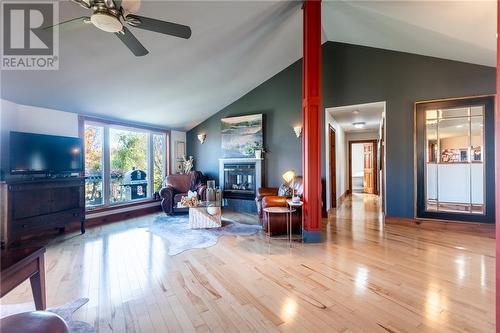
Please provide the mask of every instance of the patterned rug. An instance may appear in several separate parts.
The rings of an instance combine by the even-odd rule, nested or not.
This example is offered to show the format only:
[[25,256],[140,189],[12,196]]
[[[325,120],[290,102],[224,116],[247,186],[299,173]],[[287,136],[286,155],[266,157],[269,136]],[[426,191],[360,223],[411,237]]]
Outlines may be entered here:
[[236,221],[229,221],[223,219],[221,228],[205,229],[190,229],[187,215],[177,216],[171,216],[161,215],[156,217],[149,229],[149,231],[160,236],[168,241],[169,245],[169,249],[168,254],[173,256],[188,250],[193,249],[205,248],[210,247],[216,244],[221,236],[227,235],[238,236],[247,236],[254,235],[262,229],[260,225],[252,225],[240,223]]
[[[62,317],[70,329],[70,333],[95,333],[96,331],[93,326],[85,322],[72,319],[74,312],[75,312],[90,300],[87,298],[80,298],[76,300],[65,304],[58,307],[47,309],[46,311],[52,312]],[[16,304],[2,304],[0,308],[1,308],[1,318],[18,313],[23,312],[35,311],[34,306],[32,301],[28,303]]]

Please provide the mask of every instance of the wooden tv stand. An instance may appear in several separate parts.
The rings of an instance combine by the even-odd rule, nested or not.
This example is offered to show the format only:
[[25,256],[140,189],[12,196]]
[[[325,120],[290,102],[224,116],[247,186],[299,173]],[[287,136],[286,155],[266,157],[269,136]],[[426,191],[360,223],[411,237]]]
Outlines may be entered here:
[[4,185],[4,191],[1,205],[6,211],[2,213],[2,246],[8,246],[25,238],[32,237],[44,232],[52,230],[64,231],[65,226],[71,223],[80,222],[81,233],[85,233],[85,193],[84,189],[85,183],[83,177],[67,177],[63,178],[49,178],[26,180],[7,181]]

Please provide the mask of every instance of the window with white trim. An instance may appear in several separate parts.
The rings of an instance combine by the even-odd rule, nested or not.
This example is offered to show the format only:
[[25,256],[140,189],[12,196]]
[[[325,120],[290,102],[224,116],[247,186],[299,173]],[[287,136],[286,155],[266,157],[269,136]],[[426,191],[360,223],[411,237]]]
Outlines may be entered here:
[[167,163],[168,159],[167,152],[168,132],[90,120],[85,120],[83,133],[85,149],[85,191],[86,207],[91,208],[124,204],[153,198],[155,192],[159,191],[163,180],[167,172]]

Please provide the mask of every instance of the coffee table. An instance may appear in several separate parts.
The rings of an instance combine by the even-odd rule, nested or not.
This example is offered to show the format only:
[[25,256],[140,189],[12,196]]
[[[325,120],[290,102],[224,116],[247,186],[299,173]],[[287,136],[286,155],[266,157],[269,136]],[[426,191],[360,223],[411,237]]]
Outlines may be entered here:
[[44,257],[45,247],[31,247],[29,248],[1,250],[1,258],[0,265],[1,269],[0,276],[0,297],[2,297],[20,284],[29,277],[36,310],[45,310],[46,306],[45,283]]
[[222,222],[221,218],[222,214],[222,207],[226,207],[227,202],[224,198],[220,201],[200,201],[197,206],[193,207],[189,207],[189,225],[191,229],[221,228]]

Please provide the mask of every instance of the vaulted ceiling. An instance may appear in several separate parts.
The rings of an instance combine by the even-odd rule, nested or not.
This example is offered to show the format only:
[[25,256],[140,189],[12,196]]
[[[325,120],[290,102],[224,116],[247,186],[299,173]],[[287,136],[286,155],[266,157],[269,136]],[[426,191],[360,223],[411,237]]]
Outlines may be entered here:
[[[300,58],[302,53],[302,14],[300,2],[278,1],[227,2],[199,1],[184,1],[180,2],[143,0],[138,14],[189,25],[192,29],[192,36],[188,41],[138,29],[129,28],[151,53],[143,57],[134,57],[114,35],[100,31],[90,25],[60,33],[60,67],[58,71],[2,71],[1,97],[18,103],[178,129],[189,129],[239,98]],[[413,53],[490,66],[495,66],[496,52],[496,1],[323,1],[323,39]],[[87,15],[87,10],[63,0],[60,4],[60,21]]]

